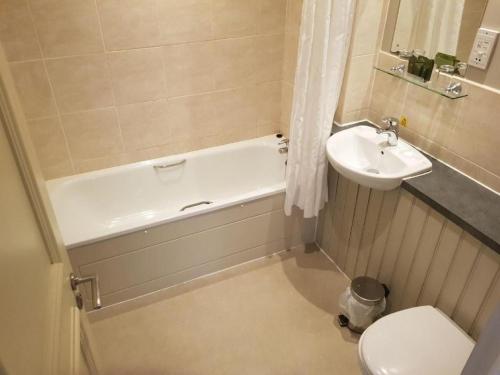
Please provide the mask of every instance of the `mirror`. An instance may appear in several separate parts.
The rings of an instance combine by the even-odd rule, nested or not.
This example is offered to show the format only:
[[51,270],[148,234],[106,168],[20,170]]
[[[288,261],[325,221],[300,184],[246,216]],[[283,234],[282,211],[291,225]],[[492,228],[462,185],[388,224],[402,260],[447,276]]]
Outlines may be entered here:
[[[385,52],[398,53],[408,51],[434,60],[437,53],[449,55],[459,61],[467,63],[477,31],[481,27],[487,27],[493,29],[499,29],[500,21],[500,0],[390,0],[388,15],[382,48]],[[482,70],[471,68],[467,70],[466,77],[472,80],[494,87],[500,87],[500,67],[498,63],[500,53],[496,52],[487,70]]]
[[[397,17],[391,49],[391,52],[398,52],[402,49],[411,50],[420,50],[422,54],[429,58],[433,59],[438,52],[456,56],[463,61],[467,61],[469,51],[463,51],[471,48],[475,33],[471,26],[475,24],[479,28],[487,0],[479,0],[484,4],[480,5],[477,0],[401,0]],[[464,12],[464,8],[467,1],[473,1],[475,6],[479,8],[481,12],[473,11]],[[458,51],[465,56],[458,57]],[[470,48],[466,48],[466,44],[470,44]]]

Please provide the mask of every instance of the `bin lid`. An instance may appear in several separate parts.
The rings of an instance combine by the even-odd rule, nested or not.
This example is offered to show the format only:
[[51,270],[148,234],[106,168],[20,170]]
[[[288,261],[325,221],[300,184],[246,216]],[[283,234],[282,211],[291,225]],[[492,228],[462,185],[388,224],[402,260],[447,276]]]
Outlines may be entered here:
[[352,296],[359,302],[366,305],[374,305],[380,302],[385,296],[385,290],[381,283],[374,279],[370,277],[365,276],[361,276],[353,279],[350,287]]

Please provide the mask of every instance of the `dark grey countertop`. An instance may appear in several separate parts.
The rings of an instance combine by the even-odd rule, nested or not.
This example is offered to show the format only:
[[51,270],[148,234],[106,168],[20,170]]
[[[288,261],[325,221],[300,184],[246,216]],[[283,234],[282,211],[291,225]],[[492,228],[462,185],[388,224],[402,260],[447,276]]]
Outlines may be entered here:
[[[416,177],[403,181],[402,187],[431,206],[443,215],[458,225],[498,253],[500,253],[500,195],[499,195],[436,159],[426,154],[433,166],[431,173]],[[370,122],[363,121],[350,125],[341,127],[333,125],[332,134],[354,126],[363,125],[374,126]]]

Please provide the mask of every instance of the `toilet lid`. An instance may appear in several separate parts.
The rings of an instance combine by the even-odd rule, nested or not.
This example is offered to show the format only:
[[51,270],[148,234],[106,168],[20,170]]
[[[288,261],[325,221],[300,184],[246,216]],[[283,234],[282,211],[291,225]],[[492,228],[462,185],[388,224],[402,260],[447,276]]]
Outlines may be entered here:
[[359,353],[362,364],[369,373],[375,375],[459,375],[463,368],[474,346],[474,341],[461,330],[458,326],[439,310],[430,306],[423,306],[404,310],[391,314],[377,321],[364,332],[359,343]]

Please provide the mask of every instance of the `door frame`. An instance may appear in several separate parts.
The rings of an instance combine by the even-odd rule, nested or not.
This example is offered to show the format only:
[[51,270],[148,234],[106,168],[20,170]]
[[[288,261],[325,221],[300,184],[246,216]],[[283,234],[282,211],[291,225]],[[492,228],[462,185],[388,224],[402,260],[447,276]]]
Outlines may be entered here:
[[[71,264],[59,231],[56,219],[49,199],[44,180],[27,128],[27,123],[17,93],[7,60],[2,47],[0,45],[0,126],[3,126],[7,135],[8,141],[12,148],[19,172],[22,178],[34,212],[51,263],[59,263],[71,269]],[[80,310],[79,342],[83,357],[91,374],[98,374],[100,367],[88,318],[85,310]],[[47,344],[54,349],[56,337],[52,342]],[[58,357],[56,353],[52,353],[52,360],[56,361]]]

